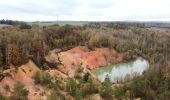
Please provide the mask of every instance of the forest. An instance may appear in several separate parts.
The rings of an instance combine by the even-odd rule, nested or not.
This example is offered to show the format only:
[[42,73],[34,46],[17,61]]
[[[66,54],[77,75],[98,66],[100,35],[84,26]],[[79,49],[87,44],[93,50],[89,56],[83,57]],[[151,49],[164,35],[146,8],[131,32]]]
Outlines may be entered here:
[[[77,67],[76,74],[74,77],[67,80],[65,85],[63,85],[61,79],[56,79],[48,74],[44,72],[43,73],[37,72],[33,78],[35,81],[35,83],[52,90],[51,94],[49,96],[50,100],[56,100],[58,97],[61,100],[68,100],[68,95],[72,96],[76,100],[82,100],[92,94],[99,94],[103,99],[108,100],[112,100],[116,99],[121,100],[129,100],[139,98],[143,100],[168,100],[170,97],[170,33],[162,33],[158,31],[151,30],[143,24],[137,23],[114,23],[109,22],[103,23],[98,22],[94,23],[90,23],[82,26],[68,25],[68,24],[61,26],[57,24],[46,26],[40,26],[36,24],[30,25],[25,22],[19,22],[7,20],[1,20],[0,23],[12,25],[12,27],[6,27],[0,28],[0,67],[1,71],[9,69],[12,64],[17,70],[21,65],[28,63],[30,59],[42,70],[54,69],[58,69],[58,63],[53,63],[46,61],[45,57],[52,49],[58,48],[62,51],[66,51],[72,48],[79,46],[85,46],[92,50],[96,48],[114,48],[118,52],[124,54],[124,63],[135,59],[138,57],[146,58],[149,62],[149,69],[140,76],[138,76],[127,82],[123,82],[117,85],[111,83],[109,79],[106,78],[104,82],[100,82],[95,79],[89,74],[85,74],[81,75],[83,72],[81,67]],[[13,100],[26,100],[27,98],[28,92],[21,83],[17,83],[14,87],[13,95],[11,97],[7,97],[2,95],[1,94],[0,99],[4,100],[8,99],[13,98]],[[63,91],[69,94],[67,95],[63,95],[62,92]],[[114,86],[114,88],[110,88]]]

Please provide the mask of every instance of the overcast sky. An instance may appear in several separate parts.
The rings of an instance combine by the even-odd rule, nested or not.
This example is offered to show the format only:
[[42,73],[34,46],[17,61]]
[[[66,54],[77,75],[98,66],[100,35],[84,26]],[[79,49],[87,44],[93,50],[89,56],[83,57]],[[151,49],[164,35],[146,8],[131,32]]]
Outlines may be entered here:
[[57,15],[59,20],[64,20],[91,21],[123,21],[128,20],[149,21],[170,21],[170,0],[1,0],[0,3],[0,19],[25,20],[23,21],[52,21],[57,20]]

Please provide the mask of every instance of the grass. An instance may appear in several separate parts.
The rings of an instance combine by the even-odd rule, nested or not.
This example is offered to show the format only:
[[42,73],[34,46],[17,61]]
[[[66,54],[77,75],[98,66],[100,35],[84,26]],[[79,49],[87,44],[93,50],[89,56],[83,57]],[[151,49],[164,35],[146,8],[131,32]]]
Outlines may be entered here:
[[42,26],[46,26],[58,24],[58,25],[62,26],[67,24],[72,25],[78,25],[82,26],[86,24],[88,24],[88,22],[86,21],[48,21],[46,22],[27,22],[31,25],[36,24]]
[[0,28],[5,27],[11,27],[12,25],[0,24]]

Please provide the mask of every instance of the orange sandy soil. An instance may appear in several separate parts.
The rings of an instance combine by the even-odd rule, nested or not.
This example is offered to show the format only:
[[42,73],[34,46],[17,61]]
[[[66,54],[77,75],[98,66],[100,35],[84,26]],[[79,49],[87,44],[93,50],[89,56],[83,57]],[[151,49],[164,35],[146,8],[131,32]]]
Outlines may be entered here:
[[[92,69],[111,64],[117,63],[122,61],[123,59],[123,54],[117,53],[114,49],[102,48],[96,48],[95,50],[91,51],[86,47],[82,46],[78,46],[80,47],[76,47],[70,50],[58,53],[54,52],[57,50],[53,50],[45,57],[47,61],[52,62],[57,62],[61,61],[62,64],[59,67],[58,65],[58,69],[52,69],[46,70],[51,76],[60,77],[64,78],[65,79],[69,76],[73,76],[76,68],[76,66],[80,65],[81,66],[85,69]],[[7,85],[9,86],[11,91],[13,91],[13,86],[17,80],[24,84],[26,88],[30,91],[28,97],[29,100],[47,100],[47,95],[49,95],[51,91],[48,89],[39,85],[35,84],[34,81],[33,77],[37,71],[41,71],[40,70],[31,60],[26,64],[25,64],[18,68],[18,70],[15,69],[7,71],[4,78],[0,83],[0,94],[7,96],[8,96],[12,95],[10,93],[12,92],[8,92],[3,88]]]
[[[44,87],[43,87],[40,85],[35,84],[34,81],[33,77],[37,71],[40,71],[40,69],[30,60],[27,64],[23,65],[17,70],[11,70],[10,72],[6,73],[6,77],[4,77],[4,78],[0,83],[0,94],[7,96],[10,96],[11,95],[10,92],[7,91],[3,88],[7,85],[9,86],[11,91],[14,91],[12,90],[14,85],[16,81],[19,81],[26,86],[24,87],[30,91],[28,95],[28,99],[31,100],[47,100],[47,96],[49,95],[51,91]],[[48,72],[51,76],[67,78],[67,76],[63,75],[60,71],[53,69],[55,70],[46,70],[46,72]],[[42,95],[43,94],[45,95]]]
[[74,75],[74,69],[79,65],[84,68],[92,69],[105,66],[108,65],[118,63],[123,61],[123,54],[117,52],[113,49],[105,48],[95,48],[94,50],[90,51],[87,47],[83,46],[79,46],[64,52],[56,53],[55,50],[51,51],[47,57],[45,58],[52,62],[57,62],[57,59],[61,59],[60,60],[62,64],[62,65],[59,66],[59,70],[62,72],[72,76],[73,73]]

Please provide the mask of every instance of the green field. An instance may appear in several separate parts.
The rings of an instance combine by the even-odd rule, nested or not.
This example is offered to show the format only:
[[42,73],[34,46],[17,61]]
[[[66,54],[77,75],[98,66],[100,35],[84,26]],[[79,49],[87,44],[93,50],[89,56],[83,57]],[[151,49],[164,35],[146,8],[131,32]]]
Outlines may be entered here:
[[41,22],[37,21],[35,22],[28,22],[30,25],[37,24],[37,25],[46,26],[58,24],[58,25],[62,26],[67,24],[72,25],[78,25],[82,26],[89,23],[88,21],[53,21]]
[[0,28],[5,27],[10,27],[12,25],[0,24]]

